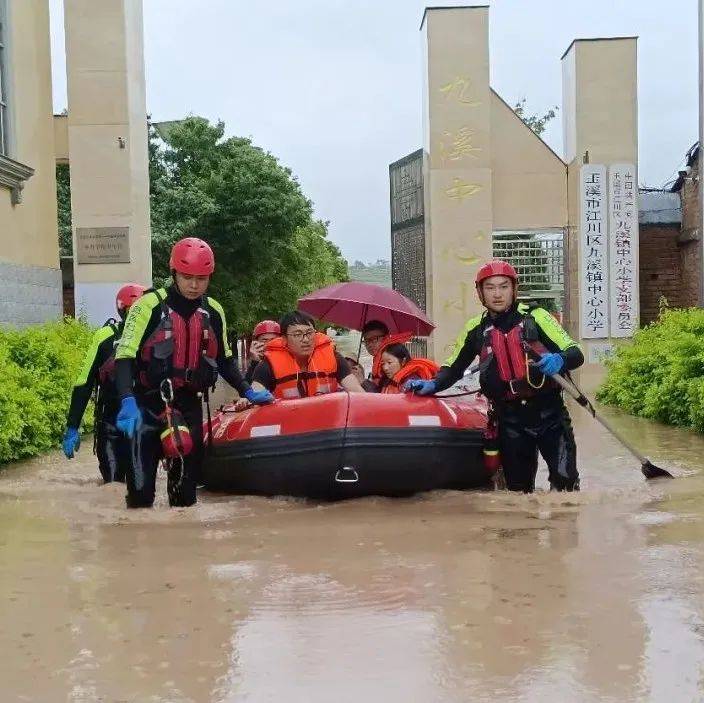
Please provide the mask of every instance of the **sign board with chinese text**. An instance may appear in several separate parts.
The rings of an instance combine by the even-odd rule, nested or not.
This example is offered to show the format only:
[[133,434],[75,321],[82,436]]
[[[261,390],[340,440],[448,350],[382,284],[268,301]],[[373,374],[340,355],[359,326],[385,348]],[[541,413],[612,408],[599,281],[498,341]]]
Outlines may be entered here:
[[609,253],[610,307],[610,336],[616,338],[631,337],[638,328],[639,319],[638,256],[639,242],[638,219],[638,192],[635,166],[631,164],[614,164],[609,166]]
[[97,264],[130,263],[129,238],[129,227],[97,227],[93,228],[76,228],[76,251],[78,264]]
[[580,171],[580,229],[579,234],[581,255],[580,278],[580,326],[582,338],[589,339],[607,338],[609,334],[609,282],[608,249],[607,168],[600,164],[584,164]]

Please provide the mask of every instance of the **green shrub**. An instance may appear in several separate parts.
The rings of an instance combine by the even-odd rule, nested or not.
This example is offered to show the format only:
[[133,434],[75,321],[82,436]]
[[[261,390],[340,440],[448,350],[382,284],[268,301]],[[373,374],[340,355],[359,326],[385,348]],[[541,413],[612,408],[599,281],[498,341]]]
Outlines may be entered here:
[[605,382],[597,394],[599,400],[622,408],[632,414],[670,424],[693,428],[704,432],[704,310],[698,308],[671,310],[664,308],[657,321],[638,331],[631,342],[620,346],[613,357],[607,362],[608,374]]
[[0,329],[0,367],[2,371],[0,378],[0,464],[28,457],[58,446],[63,432],[71,391],[85,352],[89,345],[92,331],[86,324],[68,318],[64,321],[18,330]]

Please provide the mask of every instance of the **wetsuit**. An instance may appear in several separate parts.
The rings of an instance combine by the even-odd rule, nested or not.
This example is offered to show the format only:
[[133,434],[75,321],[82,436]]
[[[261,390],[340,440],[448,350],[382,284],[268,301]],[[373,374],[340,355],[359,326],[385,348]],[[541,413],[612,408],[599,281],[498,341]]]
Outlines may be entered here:
[[[196,503],[196,486],[199,481],[204,453],[202,396],[215,382],[218,373],[242,396],[249,387],[242,377],[227,339],[227,327],[224,311],[218,302],[208,296],[189,301],[172,286],[167,290],[151,291],[142,296],[130,310],[116,355],[116,383],[120,399],[134,394],[142,414],[143,423],[132,442],[134,469],[127,474],[127,507],[148,507],[153,505],[157,467],[163,455],[160,434],[166,424],[162,416],[165,406],[159,391],[162,380],[171,379],[174,387],[173,407],[182,414],[193,441],[193,451],[181,460],[174,461],[168,477],[169,502],[173,506],[187,506]],[[188,329],[194,315],[198,315],[207,331],[208,347],[212,347],[213,375],[196,368],[192,373],[177,375],[174,370],[176,354],[164,361],[156,346],[151,348],[153,364],[145,359],[145,348],[149,348],[169,315],[176,315]],[[185,341],[186,347],[199,341]]]
[[95,410],[94,443],[94,452],[98,458],[99,470],[105,482],[124,481],[130,461],[129,445],[124,436],[115,428],[115,420],[120,404],[114,381],[114,373],[109,368],[114,360],[115,347],[121,336],[123,325],[110,320],[95,332],[73,389],[67,417],[67,427],[79,428],[88,403],[94,390],[97,390]]
[[499,424],[499,446],[507,487],[511,490],[530,492],[534,490],[539,450],[548,465],[550,486],[558,490],[579,490],[579,477],[576,462],[576,446],[570,417],[563,401],[559,387],[545,378],[534,367],[529,370],[532,385],[516,396],[510,392],[508,384],[501,379],[496,360],[491,353],[486,356],[487,328],[493,326],[505,334],[521,323],[528,314],[532,319],[531,329],[537,332],[537,342],[551,352],[560,353],[565,363],[563,372],[575,369],[584,364],[584,357],[578,346],[550,314],[542,308],[532,308],[523,304],[515,304],[499,315],[492,315],[486,312],[470,320],[458,338],[454,353],[441,368],[436,378],[437,391],[444,390],[460,379],[472,362],[485,351],[480,373],[480,384],[482,391],[492,403]]

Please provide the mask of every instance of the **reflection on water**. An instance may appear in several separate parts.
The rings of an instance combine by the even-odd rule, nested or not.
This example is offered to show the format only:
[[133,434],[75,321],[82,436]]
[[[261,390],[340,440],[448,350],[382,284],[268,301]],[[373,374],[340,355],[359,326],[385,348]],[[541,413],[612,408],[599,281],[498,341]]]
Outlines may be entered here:
[[584,490],[578,494],[548,494],[544,470],[536,495],[440,492],[400,500],[368,499],[332,505],[295,500],[204,495],[196,508],[168,510],[162,485],[154,511],[125,512],[122,486],[100,486],[92,457],[83,450],[78,461],[66,462],[56,454],[6,470],[0,477],[0,576],[3,701],[372,701],[507,702],[700,701],[704,699],[704,485],[702,437],[621,416],[609,416],[653,460],[681,476],[675,481],[645,483],[636,461],[575,408]]

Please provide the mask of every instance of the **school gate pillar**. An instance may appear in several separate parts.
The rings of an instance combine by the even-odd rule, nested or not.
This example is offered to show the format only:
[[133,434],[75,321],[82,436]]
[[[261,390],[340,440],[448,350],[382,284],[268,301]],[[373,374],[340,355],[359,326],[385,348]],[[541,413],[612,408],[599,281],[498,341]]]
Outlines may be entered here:
[[424,206],[427,313],[436,324],[428,354],[441,361],[445,359],[454,347],[454,341],[468,319],[481,310],[475,294],[473,280],[479,266],[492,256],[492,191],[488,23],[489,11],[487,6],[454,8],[430,8],[426,10],[421,27],[425,51],[424,98]]
[[122,284],[129,281],[152,285],[146,104],[144,65],[142,0],[64,0],[68,98],[68,122],[75,287],[75,312],[96,325],[115,315],[114,294]]
[[632,336],[639,325],[638,242],[637,38],[633,37],[575,40],[562,57],[563,95],[563,120],[565,159],[568,165],[568,286],[567,301],[571,334],[582,343],[586,361],[585,373],[597,380],[603,369],[601,362],[616,340]]

